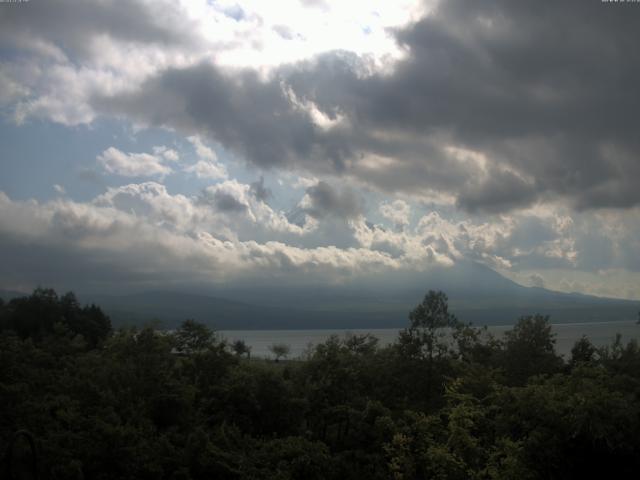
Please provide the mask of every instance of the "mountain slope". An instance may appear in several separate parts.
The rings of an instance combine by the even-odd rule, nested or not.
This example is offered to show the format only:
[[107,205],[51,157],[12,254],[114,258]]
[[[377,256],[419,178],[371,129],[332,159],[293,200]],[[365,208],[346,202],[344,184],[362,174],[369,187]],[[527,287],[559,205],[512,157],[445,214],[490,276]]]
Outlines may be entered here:
[[408,277],[392,275],[358,284],[316,287],[298,287],[258,286],[239,288],[219,288],[214,292],[150,292],[121,296],[81,295],[80,300],[94,302],[102,306],[112,317],[115,324],[143,323],[152,319],[160,320],[165,326],[174,327],[187,317],[208,323],[219,329],[296,329],[319,328],[370,328],[401,327],[407,325],[407,314],[420,300],[428,289],[444,290],[449,296],[451,309],[461,320],[493,325],[514,323],[520,316],[535,313],[550,315],[555,323],[634,320],[640,307],[640,302],[602,298],[578,294],[571,294],[521,286],[485,266],[473,263],[461,263],[451,268],[438,269]]

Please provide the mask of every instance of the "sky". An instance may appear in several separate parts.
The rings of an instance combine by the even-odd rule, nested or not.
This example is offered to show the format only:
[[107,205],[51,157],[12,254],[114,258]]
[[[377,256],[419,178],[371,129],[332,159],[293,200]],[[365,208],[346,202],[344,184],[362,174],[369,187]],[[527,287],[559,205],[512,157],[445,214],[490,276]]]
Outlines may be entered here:
[[134,0],[0,2],[0,288],[25,291],[39,284],[89,291],[228,285],[355,285],[360,279],[429,271],[465,261],[480,262],[524,286],[640,300],[640,92],[640,3],[585,1],[543,2],[490,1],[340,1],[318,0],[238,1]]

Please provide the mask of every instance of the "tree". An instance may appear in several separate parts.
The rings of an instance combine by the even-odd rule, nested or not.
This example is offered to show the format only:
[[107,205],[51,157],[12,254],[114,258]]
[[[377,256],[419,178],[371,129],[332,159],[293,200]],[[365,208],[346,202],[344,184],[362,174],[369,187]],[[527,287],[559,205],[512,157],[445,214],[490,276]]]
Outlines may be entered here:
[[575,366],[580,363],[585,363],[592,362],[595,358],[597,352],[597,348],[593,345],[587,337],[583,335],[580,339],[576,341],[571,351],[571,358],[570,365]]
[[232,349],[237,356],[241,356],[246,355],[248,359],[249,357],[250,359],[251,348],[252,347],[248,346],[244,340],[239,339],[234,341],[231,345]]
[[286,344],[282,343],[276,343],[268,347],[271,352],[275,355],[275,361],[278,362],[280,358],[286,358],[290,353],[290,346]]
[[447,344],[443,339],[454,329],[459,327],[460,323],[455,316],[448,311],[448,298],[444,292],[430,290],[421,301],[409,315],[411,326],[400,333],[400,342],[410,355],[428,359],[432,361],[436,355],[440,355],[447,351]]
[[347,333],[343,342],[344,346],[353,353],[360,355],[369,355],[374,354],[378,346],[379,339],[369,333],[365,334],[359,334]]
[[53,289],[46,289],[39,287],[33,291],[31,296],[14,298],[6,305],[7,313],[6,328],[15,331],[20,337],[24,339],[29,337],[36,341],[42,340],[45,336],[53,331],[54,324],[60,322],[64,322],[64,318],[61,310],[58,297],[56,293]]
[[448,298],[444,292],[430,290],[421,301],[409,315],[410,326],[404,330],[400,332],[398,346],[400,355],[399,374],[404,377],[401,382],[405,386],[412,385],[411,391],[405,392],[420,402],[431,402],[435,399],[434,393],[437,389],[441,389],[446,372],[445,360],[451,352],[449,340],[454,330],[461,325],[453,314],[449,313],[448,306]]
[[204,324],[191,319],[186,319],[181,325],[174,335],[177,351],[188,354],[201,352],[207,349],[213,345],[215,338],[215,332]]
[[94,348],[108,337],[111,332],[111,323],[109,317],[98,307],[94,305],[81,307],[75,295],[69,292],[59,297],[53,289],[47,289],[39,287],[30,296],[15,298],[8,303],[3,310],[3,319],[0,319],[0,328],[13,330],[23,338],[29,337],[36,341],[41,341],[46,337],[54,333],[57,325],[61,325],[75,335],[81,335],[89,347]]
[[557,372],[562,367],[562,359],[555,352],[555,336],[552,332],[549,317],[537,314],[535,315],[521,317],[513,329],[505,332],[504,357],[504,367],[510,380],[516,384],[524,384],[529,376],[537,374],[549,374]]

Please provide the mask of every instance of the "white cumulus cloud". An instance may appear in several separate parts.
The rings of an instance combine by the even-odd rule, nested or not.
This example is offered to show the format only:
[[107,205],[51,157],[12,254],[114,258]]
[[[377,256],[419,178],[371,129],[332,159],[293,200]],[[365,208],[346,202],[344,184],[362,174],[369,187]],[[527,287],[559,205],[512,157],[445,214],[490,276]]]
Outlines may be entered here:
[[127,177],[152,177],[154,176],[163,177],[172,172],[172,169],[163,163],[163,159],[156,155],[152,155],[147,153],[125,153],[114,147],[110,147],[97,156],[98,161],[106,171],[110,173]]
[[197,178],[212,179],[224,179],[228,176],[226,169],[223,165],[204,160],[200,160],[196,163],[184,168],[184,172],[194,174]]
[[379,210],[382,216],[392,222],[397,229],[402,229],[410,223],[410,217],[411,209],[408,203],[402,200],[396,200],[390,203],[386,202],[381,203]]

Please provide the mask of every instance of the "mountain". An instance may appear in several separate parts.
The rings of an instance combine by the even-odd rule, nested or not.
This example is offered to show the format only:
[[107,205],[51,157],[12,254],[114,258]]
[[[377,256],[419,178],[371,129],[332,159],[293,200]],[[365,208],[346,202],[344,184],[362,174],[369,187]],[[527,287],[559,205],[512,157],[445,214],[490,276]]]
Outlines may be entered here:
[[79,295],[80,301],[98,304],[111,316],[114,325],[142,324],[157,321],[163,326],[169,328],[177,327],[184,319],[191,318],[207,323],[219,329],[268,329],[299,328],[296,322],[301,318],[311,315],[314,321],[320,321],[320,315],[314,315],[307,312],[261,305],[256,305],[215,297],[190,293],[161,291],[152,291],[121,296],[99,295]]
[[191,318],[208,323],[219,329],[254,329],[389,328],[406,326],[408,313],[422,298],[429,289],[445,291],[449,295],[451,309],[461,320],[480,325],[512,324],[522,315],[537,313],[551,316],[553,323],[635,320],[640,309],[640,302],[603,298],[579,294],[555,292],[540,288],[522,286],[479,264],[459,262],[455,267],[437,269],[409,276],[405,274],[385,275],[384,279],[373,279],[355,284],[316,287],[296,286],[268,286],[220,287],[213,291],[168,292],[154,291],[118,296],[79,294],[82,302],[94,302],[104,308],[116,324],[139,324],[155,319],[168,327],[175,327],[184,319]]
[[0,289],[0,298],[7,302],[14,298],[24,297],[22,296],[28,295],[28,293],[12,290],[4,290]]

